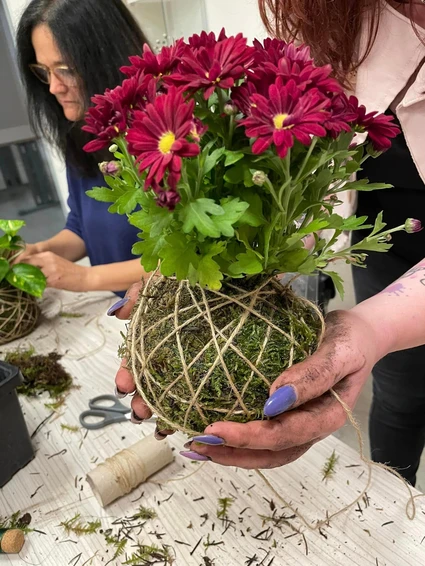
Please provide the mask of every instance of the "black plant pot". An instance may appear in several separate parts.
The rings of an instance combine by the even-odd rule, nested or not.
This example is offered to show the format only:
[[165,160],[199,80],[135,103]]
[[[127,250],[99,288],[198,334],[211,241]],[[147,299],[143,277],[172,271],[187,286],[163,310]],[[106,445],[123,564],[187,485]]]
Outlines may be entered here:
[[34,456],[34,452],[18,398],[16,391],[16,387],[20,385],[23,379],[19,369],[3,362],[0,362],[0,488],[6,484],[12,477],[17,472],[32,460]]

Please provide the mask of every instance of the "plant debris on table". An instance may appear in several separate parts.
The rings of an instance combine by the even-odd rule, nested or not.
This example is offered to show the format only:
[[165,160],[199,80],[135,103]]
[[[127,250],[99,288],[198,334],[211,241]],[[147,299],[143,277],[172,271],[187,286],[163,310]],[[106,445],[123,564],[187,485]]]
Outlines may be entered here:
[[4,361],[19,368],[24,378],[24,383],[17,388],[18,393],[28,396],[35,396],[47,391],[51,397],[58,397],[69,390],[73,384],[72,378],[59,362],[62,356],[56,352],[51,352],[46,355],[36,354],[34,348],[26,350],[18,350],[6,353]]

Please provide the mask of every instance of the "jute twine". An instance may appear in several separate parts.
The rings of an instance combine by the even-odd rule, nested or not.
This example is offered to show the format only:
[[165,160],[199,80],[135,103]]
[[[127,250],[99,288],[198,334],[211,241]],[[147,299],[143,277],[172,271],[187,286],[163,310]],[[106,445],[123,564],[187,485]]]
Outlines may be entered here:
[[34,330],[38,322],[40,314],[40,310],[36,300],[33,296],[11,286],[0,286],[0,345],[2,345],[27,335]]
[[[260,303],[265,303],[276,311],[276,306],[269,301],[271,294],[285,295],[292,299],[304,304],[308,310],[315,313],[323,336],[325,324],[323,317],[318,307],[303,298],[295,297],[289,287],[284,288],[275,278],[266,278],[253,290],[244,289],[235,282],[226,284],[236,293],[230,297],[221,291],[208,291],[208,298],[204,289],[198,287],[198,297],[188,281],[176,282],[176,295],[171,299],[175,302],[173,312],[163,317],[149,326],[145,323],[144,316],[156,303],[155,289],[166,279],[153,274],[146,283],[140,295],[138,304],[132,314],[127,339],[127,347],[132,370],[138,391],[151,410],[172,429],[191,435],[201,432],[190,428],[187,423],[192,411],[196,411],[205,425],[209,425],[208,411],[221,415],[223,420],[228,420],[237,415],[246,415],[248,420],[252,411],[246,404],[244,398],[255,375],[264,382],[266,391],[271,387],[271,381],[258,369],[273,329],[280,334],[290,344],[289,355],[289,368],[292,364],[296,350],[301,351],[306,358],[309,353],[305,351],[294,337],[292,330],[287,332],[269,320],[257,309]],[[164,387],[160,385],[150,368],[150,363],[161,347],[171,341],[176,345],[179,353],[182,371],[173,381]],[[221,369],[235,398],[232,408],[223,408],[217,399],[217,406],[206,408],[199,398],[204,387],[217,367]],[[249,317],[256,317],[264,322],[267,326],[265,337],[259,346],[257,358],[254,363],[248,359],[235,343],[235,339],[246,323]],[[182,346],[181,333],[199,319],[203,319],[209,325],[211,338],[189,362]],[[224,355],[230,348],[251,371],[250,376],[239,391],[225,361]],[[195,388],[190,377],[190,370],[210,347],[215,349],[215,357],[199,384]],[[242,309],[240,319],[231,321],[221,329],[214,323],[212,315],[216,310],[224,308],[234,303]],[[163,399],[171,397],[181,407],[185,407],[185,416],[183,425],[174,423],[162,409]],[[147,351],[146,340],[149,333],[165,322],[171,323],[172,330],[159,341],[155,346]],[[185,398],[175,393],[175,386],[181,381],[185,382],[189,398]],[[190,294],[191,304],[182,308],[179,301],[183,291]],[[189,315],[185,321],[180,321],[182,314]],[[307,323],[302,318],[298,323],[307,327]]]
[[[255,308],[256,303],[264,294],[263,288],[271,283],[277,292],[282,292],[282,285],[274,279],[267,279],[256,289],[248,291],[233,285],[238,295],[230,297],[219,291],[214,291],[214,298],[207,300],[205,292],[202,290],[202,301],[197,300],[188,282],[183,281],[179,284],[176,297],[174,313],[157,322],[152,326],[157,326],[172,316],[175,328],[157,345],[157,348],[174,336],[177,341],[182,362],[183,373],[177,378],[186,380],[192,396],[191,400],[176,398],[176,401],[187,406],[186,417],[192,409],[204,417],[202,409],[197,400],[200,390],[211,374],[213,367],[195,392],[190,381],[188,371],[201,355],[203,350],[190,363],[186,363],[179,338],[182,329],[202,317],[208,321],[211,327],[211,341],[204,350],[212,344],[216,347],[217,353],[213,366],[221,365],[230,385],[235,391],[237,402],[233,408],[235,414],[238,406],[244,409],[243,396],[244,391],[238,392],[223,360],[223,355],[228,348],[232,348],[252,370],[251,377],[255,374],[263,378],[269,387],[271,384],[231,341],[244,325],[249,315],[265,319]],[[138,392],[151,410],[172,429],[178,429],[189,435],[200,433],[183,427],[178,427],[161,412],[161,402],[165,395],[170,395],[174,383],[170,384],[159,397],[151,386],[157,382],[149,370],[149,361],[156,351],[145,352],[145,337],[153,327],[145,327],[143,317],[155,299],[153,288],[161,279],[155,271],[145,284],[131,318],[127,339],[127,345],[132,372],[135,377]],[[328,524],[331,520],[348,511],[364,498],[371,485],[373,468],[377,468],[391,472],[403,483],[409,493],[405,511],[408,520],[414,520],[416,513],[415,500],[424,494],[413,495],[412,488],[399,472],[387,465],[373,462],[364,455],[364,445],[360,427],[350,408],[332,388],[331,393],[344,410],[348,420],[356,432],[360,459],[367,467],[367,480],[361,493],[352,501],[340,509],[332,513],[327,512],[322,519],[310,521],[296,508],[282,496],[279,490],[275,488],[262,471],[255,470],[265,484],[283,505],[291,511],[304,527],[311,531],[315,531]],[[244,313],[234,327],[217,328],[212,321],[211,313],[233,302],[243,307]],[[179,323],[178,297],[185,287],[190,290],[193,302],[191,306],[185,308],[194,314],[183,323]],[[301,297],[296,297],[316,313],[321,325],[321,331],[318,346],[324,336],[325,322],[321,312],[313,303]],[[293,364],[294,349],[298,346],[293,337],[274,325],[272,321],[267,321],[270,329],[275,329],[286,337],[291,343],[289,367]],[[261,358],[270,335],[270,331],[259,348],[258,362]],[[146,387],[155,401],[150,402],[145,393]],[[215,410],[223,413],[224,419],[228,414],[228,410],[223,411],[218,406]],[[225,339],[224,345],[218,346],[217,337]],[[183,481],[185,477],[173,481]],[[249,387],[249,379],[245,387]],[[244,302],[248,297],[249,303]],[[199,468],[191,474],[198,472]]]

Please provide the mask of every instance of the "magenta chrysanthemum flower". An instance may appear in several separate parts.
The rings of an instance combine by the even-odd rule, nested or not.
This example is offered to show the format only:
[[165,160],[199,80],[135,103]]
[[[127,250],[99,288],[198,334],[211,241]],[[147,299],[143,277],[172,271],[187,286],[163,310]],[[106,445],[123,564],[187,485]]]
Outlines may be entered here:
[[132,66],[124,66],[120,68],[121,72],[130,77],[131,77],[142,71],[147,75],[151,75],[157,78],[170,73],[174,71],[187,47],[182,38],[172,45],[163,47],[159,54],[155,55],[147,44],[143,46],[143,56],[134,56],[128,57]]
[[385,151],[391,147],[391,139],[395,137],[400,133],[400,129],[393,123],[393,116],[388,116],[384,114],[380,114],[376,111],[368,113],[364,105],[359,105],[358,99],[352,95],[349,100],[352,109],[357,115],[355,123],[366,131],[367,131],[370,141],[375,151],[381,152]]
[[155,190],[157,195],[156,202],[160,207],[166,208],[171,211],[173,211],[178,203],[180,202],[181,198],[178,192],[174,189],[170,189],[168,190]]
[[330,102],[315,89],[304,93],[295,85],[294,81],[290,81],[285,85],[279,76],[275,84],[270,86],[268,98],[256,93],[251,98],[253,104],[251,116],[241,121],[241,124],[245,126],[247,136],[257,138],[253,145],[252,150],[254,154],[260,154],[267,150],[272,143],[276,146],[279,157],[284,158],[289,150],[293,145],[295,138],[304,145],[310,145],[312,136],[326,137],[326,131],[323,125],[328,116],[326,109]]
[[95,106],[88,109],[85,120],[86,124],[82,129],[87,132],[95,135],[97,139],[91,141],[85,145],[83,149],[87,152],[95,152],[108,147],[113,139],[125,132],[127,125],[126,116],[127,118],[127,109],[121,103],[120,99],[112,97],[108,92],[103,95],[96,95],[91,99]]
[[357,114],[345,93],[340,93],[333,96],[331,100],[331,104],[329,110],[329,118],[324,122],[324,126],[328,131],[332,138],[336,139],[341,132],[344,131],[348,132],[352,130],[353,126],[351,125],[357,120]]
[[194,100],[185,101],[181,92],[173,86],[168,93],[157,97],[153,104],[147,104],[145,111],[136,111],[133,126],[128,130],[127,140],[130,153],[138,158],[140,172],[148,169],[145,185],[146,189],[155,184],[160,184],[168,170],[168,176],[167,181],[170,188],[175,189],[181,175],[182,157],[192,157],[199,154],[200,150],[198,144],[188,142],[186,138],[190,135],[193,123]]
[[200,35],[196,34],[192,35],[188,40],[188,43],[192,50],[197,50],[203,47],[209,49],[213,49],[217,43],[227,39],[226,33],[223,27],[217,39],[214,32],[209,33],[202,31]]
[[253,60],[253,48],[247,46],[247,40],[239,33],[236,37],[231,37],[217,42],[214,47],[200,47],[197,52],[192,50],[185,53],[178,68],[178,72],[164,78],[166,83],[182,86],[186,91],[204,89],[204,98],[208,99],[217,87],[224,89],[230,88],[243,76]]

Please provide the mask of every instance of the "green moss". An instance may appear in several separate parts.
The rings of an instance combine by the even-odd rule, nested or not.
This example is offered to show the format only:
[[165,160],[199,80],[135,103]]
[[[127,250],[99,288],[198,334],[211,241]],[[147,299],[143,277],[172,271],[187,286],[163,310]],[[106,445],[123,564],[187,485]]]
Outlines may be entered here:
[[8,352],[5,357],[6,362],[19,368],[24,378],[24,383],[17,388],[18,393],[28,396],[34,396],[47,391],[51,397],[58,397],[62,394],[70,389],[72,385],[72,377],[65,370],[59,362],[61,356],[56,352],[52,352],[47,355],[40,355],[36,354],[33,348],[26,350],[17,350],[12,352]]
[[[315,350],[321,329],[321,323],[317,314],[305,301],[300,301],[290,290],[273,281],[264,288],[261,297],[255,305],[255,310],[292,338],[285,337],[276,329],[270,329],[267,322],[251,314],[242,328],[234,338],[233,343],[248,360],[258,368],[266,380],[255,374],[247,363],[230,347],[224,352],[223,359],[236,388],[242,394],[245,410],[239,403],[221,363],[217,364],[202,389],[197,399],[201,412],[194,407],[188,411],[192,397],[187,381],[184,377],[184,370],[175,334],[166,340],[155,352],[148,364],[149,370],[154,379],[150,381],[150,388],[141,380],[146,398],[157,408],[159,413],[181,428],[193,431],[201,431],[210,423],[223,419],[241,422],[262,418],[262,410],[269,393],[269,386],[290,363],[291,355],[293,363],[301,361]],[[193,303],[189,288],[185,287],[179,297],[177,290],[179,283],[173,280],[160,280],[149,291],[149,308],[143,316],[144,327],[152,329],[145,335],[145,352],[152,352],[162,340],[174,331],[174,314],[178,300],[178,324],[183,324],[193,318],[200,310]],[[189,322],[179,333],[186,364],[191,364],[201,350],[206,349],[189,369],[189,378],[195,392],[217,359],[217,349],[213,342],[210,324],[206,316]],[[241,319],[245,311],[244,307],[233,302],[210,312],[213,322],[218,329],[223,329],[223,336],[217,335],[218,347],[222,349],[226,341]],[[240,294],[231,286],[234,284],[249,291],[257,287],[262,279],[252,278],[224,284],[223,291],[230,297]],[[217,296],[206,291],[211,310],[217,302]],[[201,289],[190,289],[202,305]],[[263,354],[259,356],[268,332],[269,334]],[[242,304],[249,304],[250,298],[242,299]],[[163,396],[164,391],[174,382],[173,387]]]

